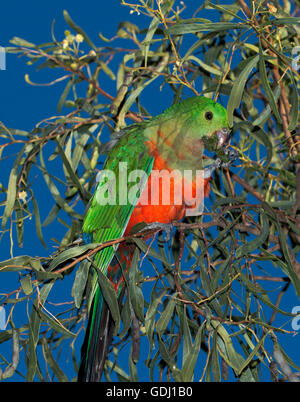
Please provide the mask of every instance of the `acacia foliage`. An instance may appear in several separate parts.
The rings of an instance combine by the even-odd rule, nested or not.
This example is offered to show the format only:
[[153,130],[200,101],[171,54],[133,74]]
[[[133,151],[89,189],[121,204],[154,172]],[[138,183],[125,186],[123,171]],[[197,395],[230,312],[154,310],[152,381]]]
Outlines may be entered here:
[[[106,38],[100,33],[95,41],[64,11],[66,29],[64,38],[56,38],[53,23],[50,43],[34,44],[18,37],[13,38],[7,52],[26,55],[29,65],[36,64],[38,69],[54,69],[57,75],[50,85],[65,81],[65,88],[58,97],[57,114],[48,116],[28,133],[20,127],[10,128],[0,123],[1,157],[13,156],[14,164],[1,183],[2,239],[8,236],[11,242],[11,257],[0,262],[0,275],[18,274],[14,289],[1,295],[0,302],[10,314],[6,329],[0,332],[0,343],[6,343],[12,352],[12,364],[1,356],[1,379],[21,375],[28,381],[67,381],[71,379],[64,357],[64,350],[71,351],[74,377],[78,368],[79,339],[86,324],[86,293],[89,289],[93,256],[103,245],[80,242],[83,213],[94,190],[96,175],[102,165],[107,135],[150,116],[149,93],[158,100],[161,93],[167,93],[172,103],[193,95],[205,95],[226,105],[233,133],[230,146],[240,152],[234,167],[216,172],[212,181],[212,190],[203,216],[178,223],[171,244],[144,241],[142,233],[130,237],[139,250],[127,275],[128,286],[123,305],[118,309],[110,285],[102,279],[119,330],[105,368],[105,377],[128,381],[143,380],[146,368],[148,380],[187,381],[222,381],[238,379],[242,381],[298,381],[298,368],[281,345],[281,340],[292,336],[291,320],[295,317],[281,306],[288,290],[297,299],[300,294],[300,266],[298,260],[300,236],[300,202],[299,71],[297,63],[299,30],[299,1],[248,2],[241,0],[228,5],[204,1],[198,9],[173,0],[126,2],[120,4],[129,8],[135,22],[121,22],[114,38]],[[36,236],[47,249],[43,255],[15,255],[15,250],[29,232],[33,216]],[[73,300],[55,307],[48,300],[49,292],[55,298],[55,289],[63,281]],[[42,219],[39,211],[46,195],[39,190],[38,179],[46,184],[51,202],[48,215]],[[67,228],[55,247],[46,239],[48,228],[61,225]],[[27,313],[22,326],[14,325],[15,306]],[[25,361],[26,371],[18,372],[19,357]],[[114,82],[114,90],[108,93],[103,82]],[[126,364],[121,357],[123,349],[129,351]],[[148,350],[141,358],[140,343]],[[27,74],[26,82],[36,85]],[[170,105],[161,104],[161,111]]]

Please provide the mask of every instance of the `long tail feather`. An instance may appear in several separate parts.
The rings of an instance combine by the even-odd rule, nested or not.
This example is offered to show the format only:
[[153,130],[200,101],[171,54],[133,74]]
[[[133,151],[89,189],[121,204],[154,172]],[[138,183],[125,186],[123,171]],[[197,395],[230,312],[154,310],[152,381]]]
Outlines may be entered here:
[[[78,375],[78,382],[100,382],[103,373],[104,367],[112,340],[115,327],[114,322],[107,304],[104,300],[99,286],[98,286],[90,309],[88,325],[81,351],[81,362]],[[124,292],[124,286],[122,274],[121,263],[126,272],[131,262],[133,253],[131,246],[127,247],[119,247],[118,253],[118,257],[115,256],[111,263],[108,273],[111,280],[115,285],[118,297],[119,305],[121,304]]]
[[104,365],[112,339],[114,330],[114,323],[107,305],[103,298],[99,288],[98,288],[95,295],[92,306],[88,325],[84,341],[81,352],[81,363],[78,376],[78,382],[99,382],[102,376]]

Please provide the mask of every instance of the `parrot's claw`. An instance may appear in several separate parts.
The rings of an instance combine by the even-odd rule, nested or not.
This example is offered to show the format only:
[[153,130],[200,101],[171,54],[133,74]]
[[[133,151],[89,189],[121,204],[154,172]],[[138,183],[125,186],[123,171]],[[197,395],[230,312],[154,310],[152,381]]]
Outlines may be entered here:
[[83,242],[83,238],[81,237],[79,237],[73,241],[72,244],[77,245],[77,244],[81,244]]
[[209,179],[212,175],[212,174],[215,170],[220,168],[222,166],[222,162],[220,158],[217,158],[212,164],[204,169],[204,179]]
[[230,149],[228,148],[224,150],[224,152],[229,159],[229,161],[227,162],[222,162],[220,167],[227,168],[233,164],[231,163],[234,163],[238,157],[239,156],[239,152],[237,150],[233,149]]
[[217,169],[223,168],[227,168],[233,164],[238,157],[239,156],[239,152],[237,150],[233,149],[228,149],[228,148],[224,150],[225,155],[230,159],[226,162],[225,162],[220,158],[216,158],[211,165],[204,169],[204,179],[207,179],[211,177],[213,172]]
[[147,226],[141,230],[141,232],[150,230],[155,229],[160,230],[164,230],[165,232],[164,240],[165,242],[169,242],[170,241],[173,228],[173,224],[171,223],[151,222],[153,223],[147,224]]

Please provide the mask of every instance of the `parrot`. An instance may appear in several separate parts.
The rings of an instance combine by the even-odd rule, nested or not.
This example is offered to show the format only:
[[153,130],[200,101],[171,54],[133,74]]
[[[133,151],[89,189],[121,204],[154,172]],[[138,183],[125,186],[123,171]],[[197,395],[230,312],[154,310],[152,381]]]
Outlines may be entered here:
[[[102,243],[128,236],[140,224],[144,224],[144,229],[158,228],[170,234],[173,223],[182,219],[194,208],[197,216],[197,204],[203,200],[195,200],[196,169],[203,172],[201,198],[208,196],[211,176],[215,168],[228,167],[236,156],[229,152],[219,152],[227,142],[230,133],[226,108],[213,100],[203,96],[194,96],[174,104],[158,115],[138,123],[134,123],[116,133],[106,145],[107,157],[102,170],[98,173],[96,189],[91,199],[84,218],[82,229],[84,242]],[[107,246],[95,254],[93,261],[94,273],[88,296],[88,323],[81,351],[81,360],[78,375],[78,382],[100,382],[114,332],[114,321],[102,293],[97,274],[97,269],[110,280],[121,306],[125,285],[125,275],[132,261],[135,249],[133,244],[126,241]],[[195,172],[187,179],[192,189],[189,197],[183,197],[182,190],[186,171]],[[176,172],[166,189],[163,188],[164,178],[172,173]],[[218,153],[220,157],[214,160],[204,154],[205,150]],[[161,180],[156,180],[158,171]],[[168,196],[164,201],[162,196]]]

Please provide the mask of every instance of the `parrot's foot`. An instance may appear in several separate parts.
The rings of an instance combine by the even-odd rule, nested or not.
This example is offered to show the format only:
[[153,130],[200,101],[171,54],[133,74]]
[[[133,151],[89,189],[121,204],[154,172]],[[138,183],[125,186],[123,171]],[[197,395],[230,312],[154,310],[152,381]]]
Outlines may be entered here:
[[228,148],[224,150],[225,155],[227,156],[229,160],[227,162],[223,162],[222,160],[221,167],[226,168],[227,168],[233,164],[235,162],[239,155],[239,152],[237,150],[233,149],[230,149]]
[[73,245],[81,244],[83,242],[83,238],[81,237],[79,237],[73,241],[72,244]]
[[219,158],[217,158],[212,164],[204,169],[204,174],[203,178],[205,179],[209,179],[212,175],[215,170],[220,168],[222,163],[221,159]]
[[204,179],[207,179],[211,177],[213,172],[217,169],[222,168],[227,168],[233,164],[238,157],[239,155],[238,151],[237,151],[233,149],[225,149],[224,152],[228,159],[228,161],[224,162],[221,158],[217,158],[212,164],[204,169]]
[[169,242],[170,241],[173,228],[173,224],[171,223],[152,222],[142,229],[141,232],[154,229],[160,230],[164,230],[165,232],[164,240],[165,242]]

